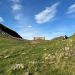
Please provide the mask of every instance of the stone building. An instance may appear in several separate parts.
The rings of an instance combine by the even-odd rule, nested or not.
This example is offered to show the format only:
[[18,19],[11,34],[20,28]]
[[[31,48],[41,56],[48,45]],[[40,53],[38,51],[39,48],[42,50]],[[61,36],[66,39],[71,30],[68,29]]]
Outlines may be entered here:
[[33,35],[33,40],[45,40],[45,36],[43,37],[34,37]]

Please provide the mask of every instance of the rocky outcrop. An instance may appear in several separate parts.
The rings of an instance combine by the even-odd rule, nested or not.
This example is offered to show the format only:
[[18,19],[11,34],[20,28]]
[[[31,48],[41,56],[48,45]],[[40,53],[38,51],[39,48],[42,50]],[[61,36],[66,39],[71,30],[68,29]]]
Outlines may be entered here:
[[21,41],[27,41],[27,39],[23,39],[18,33],[11,29],[7,27],[0,23],[0,36],[3,36],[9,39]]
[[14,70],[19,69],[24,69],[25,68],[23,64],[17,64],[11,67],[13,68],[10,68]]
[[8,34],[14,37],[22,38],[19,34],[12,30],[0,23],[0,33],[4,35],[4,34]]

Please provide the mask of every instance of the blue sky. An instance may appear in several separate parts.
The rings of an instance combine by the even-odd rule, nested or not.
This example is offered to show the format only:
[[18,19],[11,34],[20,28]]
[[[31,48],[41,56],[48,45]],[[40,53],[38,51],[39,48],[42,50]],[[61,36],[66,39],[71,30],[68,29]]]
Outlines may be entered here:
[[68,37],[72,35],[73,33],[74,35],[75,29],[75,0],[0,0],[0,23],[4,24],[6,26],[11,29],[15,31],[25,39],[32,40],[33,40],[33,36],[36,37],[44,37],[45,35],[45,40],[49,40],[55,37],[57,37],[67,35]]

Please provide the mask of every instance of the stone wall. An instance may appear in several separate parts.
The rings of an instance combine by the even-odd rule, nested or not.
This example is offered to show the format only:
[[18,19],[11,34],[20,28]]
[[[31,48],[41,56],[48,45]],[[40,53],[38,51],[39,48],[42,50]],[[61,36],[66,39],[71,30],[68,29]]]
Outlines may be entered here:
[[19,38],[22,38],[18,33],[12,30],[0,23],[0,34],[4,35],[11,36]]

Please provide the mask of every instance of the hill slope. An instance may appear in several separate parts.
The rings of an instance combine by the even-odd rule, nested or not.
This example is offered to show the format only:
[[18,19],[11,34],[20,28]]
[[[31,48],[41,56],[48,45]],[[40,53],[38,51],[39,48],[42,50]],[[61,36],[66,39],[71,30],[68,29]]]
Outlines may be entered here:
[[27,41],[27,39],[23,39],[18,33],[11,29],[7,27],[0,23],[0,36],[3,36],[10,39],[14,40],[23,41]]
[[[34,42],[33,45],[30,41],[24,42],[26,41],[16,41],[8,39],[2,36],[0,36],[0,75],[25,75],[26,72],[30,72],[30,75],[75,75],[75,59],[74,61],[75,57],[74,55],[75,51],[75,35],[70,36],[67,40],[62,41],[62,38],[58,39],[53,39],[49,41],[42,41],[38,43],[35,44]],[[12,70],[11,67],[16,64],[20,64],[21,63],[23,64],[25,68],[23,69]]]

